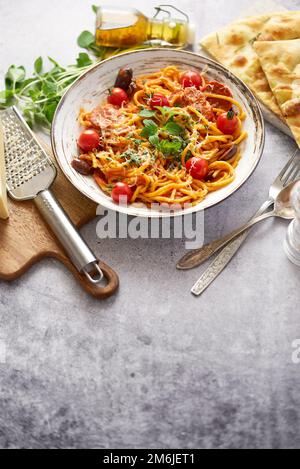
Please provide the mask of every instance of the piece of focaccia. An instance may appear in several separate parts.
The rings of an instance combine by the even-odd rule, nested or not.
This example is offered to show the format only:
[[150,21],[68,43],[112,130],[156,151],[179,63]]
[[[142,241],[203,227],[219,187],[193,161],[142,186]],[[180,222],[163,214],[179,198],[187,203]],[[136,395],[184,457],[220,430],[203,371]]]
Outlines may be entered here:
[[206,37],[200,42],[202,47],[213,57],[228,68],[248,85],[259,99],[280,118],[283,119],[281,111],[273,94],[260,64],[258,57],[253,47],[254,41],[263,41],[286,40],[300,38],[300,11],[287,11],[289,12],[272,13],[258,16],[248,17],[237,21]]
[[253,46],[259,58],[261,65],[268,80],[271,89],[281,109],[282,113],[294,136],[300,147],[300,39],[286,41],[262,41],[256,42]]

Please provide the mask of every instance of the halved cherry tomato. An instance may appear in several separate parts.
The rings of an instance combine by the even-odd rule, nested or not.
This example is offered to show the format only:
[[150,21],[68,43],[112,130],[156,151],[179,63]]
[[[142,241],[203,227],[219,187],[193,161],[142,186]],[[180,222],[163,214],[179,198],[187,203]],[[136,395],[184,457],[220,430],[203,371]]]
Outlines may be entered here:
[[88,152],[93,150],[99,147],[100,143],[100,137],[97,131],[92,129],[88,129],[83,131],[80,135],[77,143],[81,150],[85,151],[83,152]]
[[[217,81],[212,81],[208,83],[202,88],[203,93],[204,92],[205,92],[213,94],[222,95],[228,97],[233,97],[232,93],[229,88],[225,85]],[[215,107],[220,107],[220,108],[225,110],[226,111],[232,108],[232,103],[228,101],[222,99],[207,97],[207,99],[212,106]]]
[[233,109],[232,108],[227,112],[225,112],[219,115],[217,119],[217,126],[220,131],[224,134],[229,135],[231,135],[235,133],[239,126],[239,122],[237,117]]
[[149,105],[153,110],[158,106],[165,106],[169,107],[170,105],[169,101],[167,98],[167,97],[160,93],[154,93],[152,97],[149,100]]
[[112,191],[112,198],[114,202],[118,203],[122,202],[129,203],[133,195],[133,193],[131,189],[127,183],[119,182],[117,183],[116,183]]
[[188,71],[184,73],[183,73],[180,78],[180,82],[181,84],[184,88],[196,86],[194,87],[198,88],[204,83],[200,74],[194,71]]
[[191,157],[186,163],[186,169],[194,179],[202,180],[206,178],[209,169],[207,160],[201,158],[195,157]]
[[107,99],[108,103],[109,103],[116,106],[121,107],[123,103],[129,102],[128,101],[128,97],[127,93],[121,88],[115,87],[110,91],[110,93]]

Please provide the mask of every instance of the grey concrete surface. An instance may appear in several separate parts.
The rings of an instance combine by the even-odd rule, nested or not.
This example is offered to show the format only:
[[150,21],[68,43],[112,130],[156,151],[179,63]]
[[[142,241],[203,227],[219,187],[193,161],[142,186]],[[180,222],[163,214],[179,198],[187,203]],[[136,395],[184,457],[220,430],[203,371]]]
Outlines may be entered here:
[[[183,240],[96,240],[96,221],[83,228],[83,234],[99,255],[119,272],[121,284],[119,294],[101,303],[89,297],[77,286],[72,277],[58,262],[51,260],[42,261],[20,279],[10,284],[0,281],[0,444],[2,448],[234,448],[295,448],[300,446],[300,366],[292,363],[292,341],[300,336],[300,271],[286,259],[282,246],[287,224],[276,219],[258,226],[228,268],[201,298],[190,295],[190,288],[202,269],[185,272],[175,271],[175,262],[184,252]],[[77,52],[75,40],[81,29],[92,28],[93,18],[88,0],[0,0],[0,75],[11,63],[24,64],[30,68],[35,57],[51,55],[64,63],[72,63]],[[266,198],[268,186],[295,148],[295,143],[268,125],[265,153],[253,176],[234,196],[205,214],[205,232],[207,242],[246,221]],[[222,0],[194,2],[187,0],[175,3],[189,12],[198,26],[198,37],[253,8],[253,2],[245,0]],[[149,12],[156,1],[143,2],[127,1]],[[300,1],[285,0],[286,8],[300,9]]]

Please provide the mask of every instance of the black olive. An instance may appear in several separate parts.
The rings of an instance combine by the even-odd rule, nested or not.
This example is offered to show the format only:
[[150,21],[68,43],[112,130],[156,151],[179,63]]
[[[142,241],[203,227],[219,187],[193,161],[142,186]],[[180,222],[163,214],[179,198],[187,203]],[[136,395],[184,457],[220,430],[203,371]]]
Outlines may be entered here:
[[122,88],[126,92],[131,84],[133,76],[133,72],[132,69],[127,68],[123,68],[119,70],[114,86],[115,87]]
[[132,81],[129,86],[127,92],[128,97],[131,97],[135,92],[137,87],[135,81]]
[[226,150],[223,154],[220,159],[224,161],[227,161],[231,159],[236,154],[238,150],[238,146],[235,144],[234,144]]
[[88,161],[79,159],[80,158],[74,158],[71,163],[73,168],[78,172],[83,175],[87,175],[91,174],[92,170],[92,166],[91,165]]

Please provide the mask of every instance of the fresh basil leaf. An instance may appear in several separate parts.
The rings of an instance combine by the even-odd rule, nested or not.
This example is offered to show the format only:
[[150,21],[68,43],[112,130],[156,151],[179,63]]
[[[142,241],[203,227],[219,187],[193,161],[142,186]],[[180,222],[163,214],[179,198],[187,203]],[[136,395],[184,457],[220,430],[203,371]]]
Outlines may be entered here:
[[57,102],[55,102],[50,104],[49,103],[46,107],[45,105],[44,112],[46,117],[48,121],[49,122],[51,123],[53,119],[55,111],[57,106]]
[[164,116],[170,114],[168,113],[172,113],[172,109],[171,111],[170,107],[166,106],[156,106],[156,110],[157,108],[161,113]]
[[181,151],[182,147],[182,142],[179,140],[173,141],[165,140],[161,140],[159,146],[159,150],[166,156],[170,156],[178,154]]
[[141,133],[141,136],[147,138],[151,136],[151,135],[155,135],[158,131],[158,127],[154,121],[150,119],[146,119],[143,121],[144,127]]
[[141,117],[151,117],[155,116],[156,112],[154,110],[150,110],[145,108],[140,111],[138,115]]
[[184,128],[175,122],[174,121],[170,121],[166,123],[166,125],[162,129],[171,135],[173,135],[178,136],[184,133]]
[[[43,72],[43,59],[39,56],[34,63],[34,73],[30,78],[26,79],[26,72],[24,66],[11,65],[7,71],[5,78],[5,90],[0,92],[0,109],[4,108],[17,102],[19,107],[28,123],[32,127],[37,124],[45,128],[49,128],[56,108],[62,94],[67,88],[79,75],[84,69],[92,64],[92,60],[87,53],[80,53],[76,64],[64,68],[55,60],[51,57],[48,58],[53,67],[49,71]],[[79,43],[84,46],[89,46],[89,50],[94,51],[98,57],[104,58],[108,48],[98,48],[95,43],[95,38],[93,34],[85,31],[81,36]]]
[[40,74],[42,70],[43,66],[43,62],[42,57],[39,57],[35,60],[34,65],[34,69],[37,74]]
[[37,87],[35,87],[31,89],[28,91],[29,98],[30,97],[33,102],[37,101],[41,96],[41,90]]
[[79,36],[77,39],[77,42],[78,46],[86,49],[95,44],[95,35],[88,31],[83,31]]
[[1,101],[5,101],[9,95],[10,96],[14,94],[13,93],[11,90],[2,90],[4,91],[0,91],[0,99]]
[[17,83],[21,83],[25,78],[25,73],[26,75],[25,68],[22,66],[16,67],[15,65],[11,65],[8,70],[5,76],[5,81],[7,89],[14,89]]
[[97,14],[99,8],[100,7],[96,5],[92,5],[92,9],[95,14]]
[[78,68],[83,67],[91,65],[93,62],[90,58],[88,54],[83,52],[81,52],[76,60]]
[[56,94],[57,92],[57,87],[56,83],[55,83],[51,81],[47,80],[43,82],[42,87],[42,92],[48,97]]
[[149,142],[154,146],[158,148],[160,143],[160,142],[159,138],[157,134],[153,135],[149,137]]
[[14,94],[12,90],[5,90],[0,92],[0,108],[3,108],[11,106],[14,102]]
[[36,77],[32,77],[32,78],[25,79],[20,85],[20,90],[23,90],[23,88],[31,83],[36,82],[37,78]]
[[165,106],[161,107],[156,107],[161,113],[163,117],[165,120],[169,120],[173,118],[174,116],[178,114],[178,110],[172,110],[172,108]]

